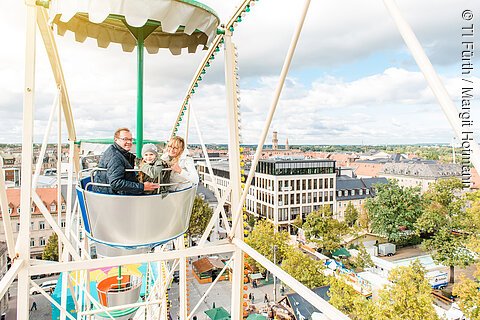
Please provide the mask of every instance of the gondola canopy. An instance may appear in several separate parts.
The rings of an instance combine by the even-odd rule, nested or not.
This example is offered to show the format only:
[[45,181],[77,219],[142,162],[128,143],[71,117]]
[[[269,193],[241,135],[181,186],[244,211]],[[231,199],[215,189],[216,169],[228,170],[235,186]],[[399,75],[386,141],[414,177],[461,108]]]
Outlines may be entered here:
[[209,7],[199,2],[191,0],[50,0],[49,9],[50,22],[57,26],[57,34],[64,35],[67,30],[74,32],[76,41],[84,42],[87,37],[96,39],[99,47],[106,48],[112,43],[120,43],[124,51],[130,52],[134,50],[141,31],[145,40],[144,45],[149,53],[157,53],[160,48],[167,48],[175,55],[181,54],[181,48],[188,48],[188,53],[194,53],[199,45],[208,46],[214,38],[220,21],[216,13]]

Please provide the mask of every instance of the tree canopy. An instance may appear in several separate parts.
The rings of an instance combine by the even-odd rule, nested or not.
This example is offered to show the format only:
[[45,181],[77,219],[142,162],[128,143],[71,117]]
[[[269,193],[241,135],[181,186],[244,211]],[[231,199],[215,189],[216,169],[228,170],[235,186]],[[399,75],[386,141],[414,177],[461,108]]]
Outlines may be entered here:
[[59,258],[58,253],[58,237],[56,233],[53,233],[49,238],[42,254],[42,260],[58,261]]
[[386,237],[391,241],[398,241],[405,237],[407,233],[405,231],[409,230],[413,231],[415,223],[422,212],[421,198],[420,193],[420,188],[405,187],[401,187],[396,180],[389,180],[387,184],[380,184],[376,186],[376,196],[367,200],[366,206],[371,223],[371,228],[373,232]]
[[292,248],[288,254],[285,258],[282,263],[282,269],[288,273],[303,284],[311,289],[317,287],[325,285],[328,283],[326,276],[323,273],[324,266],[322,261],[318,260],[315,260],[306,254]]
[[345,221],[349,227],[353,227],[356,223],[359,217],[359,213],[357,209],[355,208],[351,202],[349,202],[345,210]]
[[208,224],[213,214],[213,210],[208,205],[200,196],[195,196],[189,227],[187,231],[187,235],[191,237],[201,236]]
[[345,222],[341,222],[334,218],[331,210],[329,206],[323,206],[320,210],[312,212],[308,215],[304,224],[303,227],[306,237],[317,244],[322,250],[328,251],[332,251],[340,247],[344,235],[348,234],[349,230]]
[[[273,256],[274,246],[276,246],[275,259],[277,264],[281,262],[290,251],[289,241],[290,237],[289,233],[285,231],[280,231],[276,232],[272,222],[265,220],[258,220],[249,236],[245,238],[245,242],[258,252],[273,262]],[[248,257],[248,262],[250,265],[254,265],[262,272],[265,270],[262,266],[252,259]]]
[[431,295],[431,288],[425,276],[425,271],[420,262],[416,260],[408,266],[395,268],[390,273],[388,278],[391,283],[379,293],[379,299],[375,302],[377,319],[386,319],[399,320],[403,319],[416,320],[434,320],[438,319],[433,306],[433,299]]
[[467,248],[468,236],[465,231],[466,221],[466,215],[461,210],[465,203],[464,199],[459,195],[462,188],[462,182],[456,178],[451,178],[440,180],[430,186],[428,191],[424,195],[424,210],[416,225],[418,232],[422,233],[433,234],[427,239],[422,244],[425,249],[432,251],[432,258],[437,262],[450,267],[450,282],[454,283],[454,270],[455,266],[465,267],[474,262],[473,255]]

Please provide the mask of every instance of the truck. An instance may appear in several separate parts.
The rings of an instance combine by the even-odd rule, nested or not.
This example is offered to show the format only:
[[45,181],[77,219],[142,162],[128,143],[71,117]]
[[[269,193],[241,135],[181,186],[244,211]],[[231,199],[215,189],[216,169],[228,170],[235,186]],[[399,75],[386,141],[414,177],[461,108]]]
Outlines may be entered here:
[[379,244],[378,247],[378,255],[381,256],[392,256],[394,255],[396,251],[396,247],[395,244],[389,243],[385,243],[383,244]]
[[429,282],[430,286],[434,289],[441,289],[447,287],[448,283],[448,273],[447,271],[435,270],[436,271],[431,271],[426,273],[426,277]]

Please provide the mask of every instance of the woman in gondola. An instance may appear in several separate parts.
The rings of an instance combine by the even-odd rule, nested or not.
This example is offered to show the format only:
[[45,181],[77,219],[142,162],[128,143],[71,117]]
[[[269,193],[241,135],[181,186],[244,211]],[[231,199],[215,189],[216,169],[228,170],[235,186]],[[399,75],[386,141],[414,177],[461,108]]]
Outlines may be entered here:
[[190,184],[198,184],[199,180],[198,174],[194,165],[193,159],[187,155],[187,150],[185,150],[185,143],[184,139],[178,136],[174,136],[167,144],[166,152],[161,156],[161,160],[165,161],[170,167],[172,171],[170,177],[170,183],[179,183],[171,187],[172,190],[181,190],[190,186]]

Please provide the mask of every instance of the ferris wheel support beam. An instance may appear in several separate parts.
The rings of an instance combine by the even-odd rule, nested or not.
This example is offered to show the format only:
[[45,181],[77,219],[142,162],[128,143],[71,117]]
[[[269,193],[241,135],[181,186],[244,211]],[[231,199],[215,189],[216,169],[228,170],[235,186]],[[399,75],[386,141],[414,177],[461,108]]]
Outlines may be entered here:
[[12,226],[9,212],[8,201],[6,191],[5,176],[3,166],[4,164],[3,159],[0,155],[0,211],[5,214],[2,215],[3,221],[3,225],[7,246],[8,254],[12,261],[15,257],[15,243],[13,235]]
[[345,315],[300,282],[269,260],[245,243],[237,238],[233,238],[233,243],[239,247],[252,258],[254,259],[271,272],[288,286],[292,288],[306,300],[314,306],[330,319],[333,320],[346,320],[350,318]]
[[[36,20],[50,63],[55,82],[61,93],[61,103],[69,140],[75,142],[76,140],[76,133],[72,111],[68,93],[58,50],[52,29],[48,23],[48,13],[46,9],[42,7],[37,7],[38,13]],[[75,148],[74,157],[75,172],[80,172],[80,166],[78,148]]]
[[[230,30],[226,30],[224,38],[225,42],[225,76],[226,98],[229,138],[228,148],[229,160],[230,184],[232,190],[230,195],[232,219],[236,219],[238,221],[243,214],[242,210],[243,204],[240,200],[241,188],[239,138],[238,104],[237,95],[237,86],[235,73],[236,61],[236,50],[231,38],[232,34]],[[241,319],[243,315],[243,253],[239,248],[235,248],[233,255],[235,263],[233,267],[231,305],[231,313],[232,319]],[[238,238],[243,241],[243,224],[239,224],[233,226],[231,231],[235,231]]]
[[[36,48],[36,29],[37,9],[35,5],[35,1],[31,0],[26,2],[27,7],[26,24],[25,76],[23,103],[23,124],[22,143],[21,186],[20,209],[20,227],[16,245],[18,257],[23,260],[26,266],[30,265],[30,245],[29,232],[31,217],[32,185],[33,143],[34,117],[35,68]],[[18,319],[29,319],[29,269],[24,267],[19,270],[18,281],[17,316]]]
[[458,116],[458,111],[444,86],[417,38],[407,21],[403,17],[399,9],[394,0],[384,0],[384,4],[392,17],[400,33],[423,75],[434,94],[443,111],[455,133],[459,141],[468,141],[471,152],[471,162],[477,170],[480,170],[480,148],[477,142],[473,138],[472,134],[463,133],[461,122]]
[[[259,140],[257,147],[245,185],[240,201],[242,205],[244,204],[250,187],[253,180],[254,173],[258,164],[269,129],[275,112],[277,107],[278,103],[292,59],[301,33],[311,0],[306,0],[298,24],[291,40],[290,44],[280,75],[279,81],[274,94],[274,98],[270,106],[266,121]],[[231,240],[237,231],[236,227],[239,223],[241,216],[242,206],[238,206],[234,215],[234,219],[232,225],[232,229],[228,236]]]

